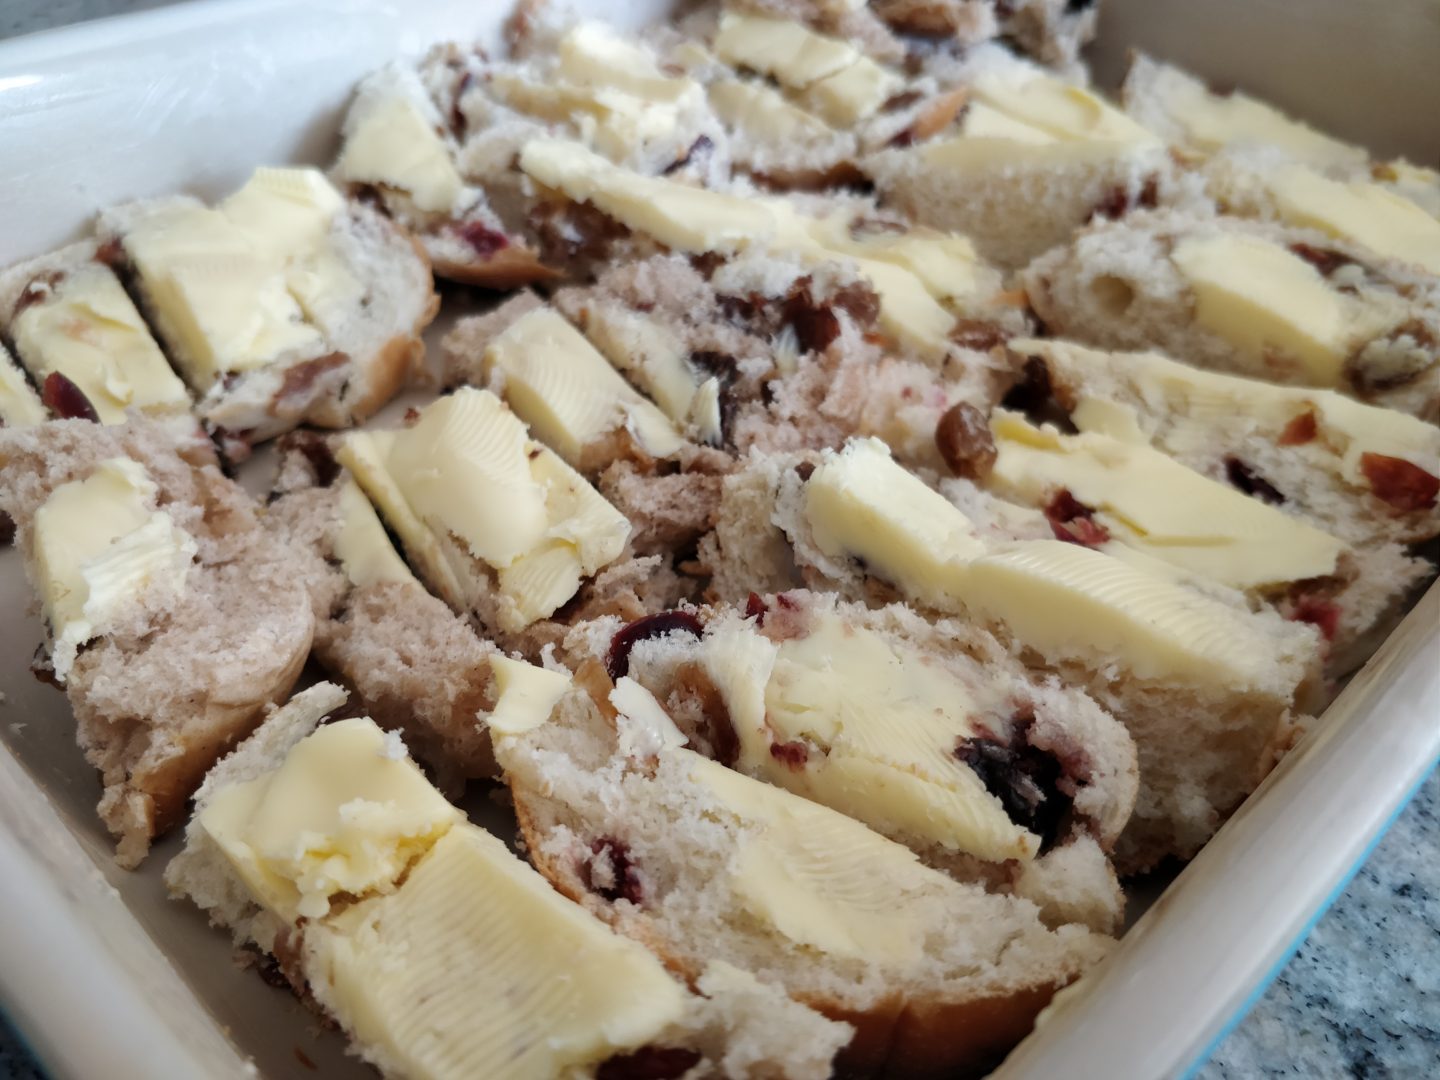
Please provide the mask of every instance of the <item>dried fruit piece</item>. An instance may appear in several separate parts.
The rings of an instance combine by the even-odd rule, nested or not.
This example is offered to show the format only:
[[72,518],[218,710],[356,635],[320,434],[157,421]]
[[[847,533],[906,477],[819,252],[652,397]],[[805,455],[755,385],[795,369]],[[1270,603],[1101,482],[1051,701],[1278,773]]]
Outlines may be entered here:
[[1354,260],[1334,250],[1320,248],[1304,243],[1294,243],[1289,246],[1291,253],[1311,264],[1322,276],[1328,277],[1343,266],[1353,264]]
[[42,386],[42,403],[62,419],[81,419],[99,424],[99,416],[84,392],[73,382],[57,370],[47,375]]
[[1361,455],[1360,467],[1374,494],[1380,499],[1401,512],[1411,512],[1435,508],[1440,489],[1440,478],[1406,460],[1367,451]]
[[1294,621],[1307,623],[1316,626],[1326,641],[1333,641],[1339,628],[1341,610],[1335,602],[1325,597],[1300,595],[1296,599],[1293,607],[1286,616]]
[[756,626],[763,626],[765,615],[768,609],[764,601],[757,593],[752,592],[748,594],[745,610],[745,617],[756,619]]
[[582,862],[581,875],[587,889],[609,902],[624,899],[639,906],[643,898],[643,887],[637,870],[624,843],[612,838],[600,838],[591,843],[591,857]]
[[1046,851],[1058,837],[1063,820],[1072,806],[1073,799],[1060,789],[1063,772],[1059,761],[1047,752],[1026,744],[1015,747],[984,736],[960,739],[955,748],[955,756],[973,770],[989,792],[1000,800],[1007,814],[1014,823],[1041,837],[1041,852]]
[[805,742],[797,740],[772,743],[769,748],[770,755],[793,770],[799,770],[804,768],[808,761],[809,755],[809,747]]
[[601,1064],[596,1071],[596,1080],[676,1080],[687,1073],[700,1062],[702,1055],[694,1049],[647,1046],[627,1054],[613,1056]]
[[1230,484],[1247,495],[1258,498],[1273,505],[1283,504],[1286,500],[1281,492],[1238,458],[1231,456],[1225,459],[1226,474]]
[[703,626],[695,615],[681,611],[666,611],[642,617],[624,626],[613,637],[606,658],[606,670],[611,678],[617,680],[628,674],[630,654],[635,645],[644,640],[676,632],[687,633],[696,637],[702,636]]
[[1293,418],[1286,426],[1277,440],[1278,445],[1283,446],[1301,445],[1311,441],[1317,436],[1317,418],[1314,410],[1307,410]]
[[[949,335],[951,340],[963,348],[986,352],[1005,344],[1012,334],[994,322],[972,319],[957,319]],[[1048,371],[1045,371],[1046,379],[1048,387]],[[1044,370],[1043,362],[1036,361]],[[1027,374],[1030,361],[1027,361]]]
[[997,448],[986,416],[977,407],[965,402],[959,402],[943,414],[936,427],[935,441],[942,458],[955,476],[982,482],[989,476],[997,457]]
[[1089,547],[1098,547],[1109,541],[1111,537],[1107,529],[1093,518],[1095,510],[1076,499],[1068,489],[1061,489],[1053,497],[1044,510],[1056,539]]
[[463,222],[455,228],[460,237],[481,259],[488,259],[511,244],[509,238],[503,233],[488,227],[480,221]]
[[1098,218],[1115,220],[1122,217],[1134,208],[1153,209],[1159,204],[1158,177],[1152,174],[1145,181],[1140,191],[1136,193],[1124,186],[1118,185],[1110,189],[1092,211],[1087,220],[1092,221]]

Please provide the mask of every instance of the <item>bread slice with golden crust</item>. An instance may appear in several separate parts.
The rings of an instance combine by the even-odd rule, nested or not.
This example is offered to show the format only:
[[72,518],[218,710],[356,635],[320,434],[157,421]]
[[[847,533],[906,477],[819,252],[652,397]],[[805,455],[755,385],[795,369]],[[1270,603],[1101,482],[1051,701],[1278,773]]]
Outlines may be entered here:
[[[266,525],[260,508],[217,468],[209,442],[197,436],[183,443],[161,422],[138,419],[111,428],[84,421],[52,421],[31,429],[0,429],[0,507],[15,520],[31,584],[46,597],[51,573],[63,574],[63,553],[36,547],[37,520],[58,490],[80,495],[75,485],[111,468],[133,472],[141,490],[151,485],[149,520],[189,538],[178,550],[188,554],[179,588],[160,588],[154,564],[127,564],[139,585],[103,622],[95,618],[93,639],[69,642],[74,659],[55,654],[75,716],[79,743],[105,784],[99,814],[118,842],[116,861],[131,868],[145,856],[152,838],[176,824],[208,767],[258,723],[266,705],[286,696],[309,654],[314,624],[309,602],[296,583],[303,567]],[[95,602],[108,577],[99,570],[107,549],[118,559],[124,545],[116,543],[81,565]],[[110,520],[97,510],[90,523],[106,529]]]

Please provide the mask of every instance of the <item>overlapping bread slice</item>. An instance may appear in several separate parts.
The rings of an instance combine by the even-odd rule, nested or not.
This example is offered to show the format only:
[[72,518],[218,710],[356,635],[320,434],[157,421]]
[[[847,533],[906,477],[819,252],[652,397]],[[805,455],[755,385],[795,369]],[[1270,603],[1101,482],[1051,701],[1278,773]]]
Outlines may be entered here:
[[529,853],[554,885],[626,935],[648,944],[675,970],[692,979],[716,960],[733,965],[858,1030],[838,1065],[845,1075],[945,1076],[978,1072],[993,1064],[1026,1033],[1047,999],[1104,955],[1109,939],[1073,924],[1050,931],[1031,902],[961,883],[921,864],[912,852],[836,811],[744,775],[666,739],[666,725],[620,714],[613,729],[587,694],[574,689],[561,698],[549,721],[541,718],[497,736],[497,753],[507,776]]
[[1435,422],[1440,420],[1440,278],[1315,231],[1222,217],[1195,217],[1176,212],[1135,213],[1117,222],[1098,222],[1027,267],[1023,281],[1032,306],[1052,333],[1103,349],[1156,349],[1195,366],[1287,383],[1331,389]]
[[117,862],[132,867],[146,854],[151,838],[176,823],[205,770],[259,721],[264,706],[288,693],[308,654],[314,626],[310,605],[296,583],[302,566],[263,522],[254,502],[216,467],[210,442],[195,434],[183,442],[165,422],[138,418],[109,428],[85,421],[51,421],[32,428],[0,430],[0,508],[17,522],[28,574],[46,620],[48,665],[67,693],[76,718],[79,743],[105,784],[99,814],[118,841]]
[[1163,141],[1084,86],[1062,80],[994,45],[970,53],[946,79],[964,90],[967,99],[953,126],[925,141],[879,150],[861,162],[888,204],[899,207],[917,223],[970,236],[983,256],[1005,269],[1017,269],[1067,237],[1092,217],[1116,216],[1137,205],[1154,205],[1175,186],[1174,168]]
[[418,239],[438,276],[490,288],[509,289],[555,277],[517,236],[508,232],[481,190],[466,182],[455,160],[457,149],[448,122],[414,69],[398,61],[361,81],[342,126],[342,148],[330,175],[353,196],[372,200]]
[[365,717],[323,722],[346,701],[343,689],[322,683],[296,696],[212,770],[198,794],[184,849],[165,871],[172,893],[190,898],[242,945],[270,955],[296,991],[345,1030],[354,1051],[390,1078],[679,1075],[822,1077],[851,1033],[733,966],[717,963],[697,972],[692,992],[650,953],[556,892],[496,837],[465,820],[408,760],[403,743]]
[[424,353],[418,336],[439,307],[427,263],[411,237],[369,206],[345,200],[316,170],[260,168],[244,186],[213,208],[185,196],[117,206],[100,214],[101,254],[119,266],[172,362],[199,399],[196,410],[233,459],[243,458],[251,445],[306,422],[344,428],[370,415],[418,372]]
[[794,590],[764,598],[752,594],[743,609],[726,605],[653,614],[628,624],[612,618],[578,626],[561,652],[605,712],[673,720],[691,748],[744,773],[836,809],[915,850],[931,866],[1037,903],[1048,926],[1078,921],[1106,934],[1119,929],[1124,900],[1106,856],[1129,816],[1136,792],[1135,748],[1125,729],[1081,693],[1030,677],[989,634],[953,619],[932,625],[899,604],[873,611],[823,594]]
[[398,731],[445,791],[458,790],[469,779],[494,776],[495,764],[483,718],[495,708],[500,690],[490,661],[500,650],[476,633],[472,624],[420,584],[396,550],[372,504],[351,475],[335,461],[329,442],[314,433],[296,432],[281,442],[282,462],[266,511],[268,524],[279,529],[306,569],[302,582],[309,591],[316,621],[314,655],[330,674],[348,686],[364,711],[385,729]]
[[[1359,665],[1398,619],[1416,585],[1434,571],[1427,561],[1410,557],[1399,544],[1352,546],[1319,525],[1275,506],[1277,493],[1262,491],[1252,474],[1248,493],[1233,486],[1244,474],[1222,479],[1205,476],[1148,444],[1132,412],[1093,406],[1080,414],[1079,433],[1069,435],[1050,422],[1036,426],[1017,413],[998,409],[990,418],[997,453],[982,483],[1003,497],[1045,511],[1058,538],[1103,548],[1113,543],[1128,545],[1184,573],[1245,592],[1256,605],[1271,604],[1286,617],[1316,624],[1327,641],[1327,674],[1337,679]],[[1407,417],[1438,436],[1440,431]]]
[[124,423],[131,408],[152,416],[171,418],[180,432],[195,426],[185,383],[177,376],[112,268],[98,258],[96,244],[87,240],[17,265],[0,275],[0,328],[15,345],[18,358],[60,417],[95,419],[106,424]]
[[1019,400],[1027,410],[1055,405],[1079,425],[1132,423],[1154,445],[1195,470],[1258,495],[1362,549],[1399,543],[1414,544],[1440,535],[1440,429],[1408,415],[1360,402],[1329,390],[1284,386],[1181,364],[1155,352],[1107,352],[1064,341],[1033,339],[1013,342],[1014,355],[1024,371]]
[[1235,165],[1295,163],[1348,183],[1374,183],[1424,209],[1433,216],[1440,216],[1440,172],[1403,161],[1373,161],[1365,149],[1324,134],[1268,104],[1239,91],[1222,94],[1209,90],[1200,80],[1178,68],[1135,53],[1122,88],[1123,105],[1131,116],[1190,156],[1215,160],[1224,168],[1223,158],[1232,157]]
[[755,459],[725,482],[719,527],[701,544],[700,561],[711,570],[714,596],[740,603],[748,591],[781,591],[801,584],[876,603],[902,597],[923,611],[954,613],[989,629],[1026,665],[1082,688],[1131,730],[1140,758],[1140,790],[1134,814],[1116,850],[1121,871],[1143,870],[1168,855],[1191,856],[1259,781],[1293,736],[1294,713],[1308,711],[1318,690],[1319,634],[1269,611],[1251,612],[1242,595],[1186,576],[1167,564],[1117,544],[1103,552],[1054,539],[1044,514],[1003,502],[958,479],[945,482],[950,499],[895,463],[882,443],[854,439],[842,451]]

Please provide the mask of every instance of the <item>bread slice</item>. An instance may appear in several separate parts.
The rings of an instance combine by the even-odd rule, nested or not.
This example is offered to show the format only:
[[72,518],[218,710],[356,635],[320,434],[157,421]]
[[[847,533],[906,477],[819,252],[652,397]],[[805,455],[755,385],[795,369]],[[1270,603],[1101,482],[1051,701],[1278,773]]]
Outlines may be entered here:
[[[1133,805],[1137,779],[1133,744],[1124,729],[1080,693],[1032,679],[987,633],[950,619],[933,626],[898,603],[875,611],[802,589],[765,597],[752,594],[743,611],[727,606],[658,613],[625,625],[615,618],[575,627],[561,654],[605,708],[629,714],[661,707],[697,751],[753,776],[834,808],[913,849],[928,863],[958,878],[1034,900],[1049,926],[1080,920],[1103,934],[1117,931],[1124,912],[1119,886],[1104,854],[1119,836]],[[1061,898],[1047,894],[1058,883],[1048,867],[1066,865]],[[1076,893],[1088,898],[1077,919]]]
[[[175,825],[209,765],[256,725],[265,706],[287,694],[309,653],[314,623],[307,597],[295,584],[301,565],[265,525],[252,499],[217,469],[208,440],[177,443],[173,428],[138,417],[123,425],[104,427],[84,421],[53,421],[30,429],[0,429],[0,507],[16,521],[30,579],[42,599],[55,596],[52,579],[67,581],[68,546],[96,546],[91,537],[65,527],[52,496],[63,489],[69,508],[104,538],[126,532],[103,506],[79,501],[76,483],[105,474],[129,474],[138,491],[152,493],[135,507],[147,523],[79,564],[87,589],[83,624],[52,622],[50,656],[74,710],[79,744],[103,780],[100,816],[117,840],[117,862],[131,868],[143,858],[153,837]],[[157,528],[170,547],[140,546],[140,532],[153,542]],[[72,624],[88,626],[93,637],[71,631]],[[46,602],[52,616],[62,609]]]
[[4,344],[0,341],[0,427],[28,427],[43,423],[48,417],[48,413],[26,376]]
[[1052,334],[1105,349],[1155,349],[1195,366],[1299,385],[1323,386],[1433,422],[1440,419],[1440,366],[1434,342],[1440,341],[1440,280],[1314,231],[1220,217],[1206,218],[1159,210],[1133,214],[1121,221],[1096,223],[1028,267],[1022,277],[1032,306]]
[[1433,468],[1440,457],[1440,430],[1416,418],[1348,398],[1332,391],[1283,386],[1187,366],[1156,352],[1110,352],[1062,340],[1028,339],[1012,343],[1014,360],[1023,373],[1018,399],[1027,409],[1052,402],[1077,422],[1123,409],[1149,442],[1202,474],[1278,497],[1278,506],[1361,548],[1422,542],[1440,535],[1440,480]]
[[423,346],[418,336],[439,308],[427,263],[409,235],[367,205],[346,202],[315,170],[261,168],[246,185],[214,209],[186,196],[132,203],[102,212],[99,227],[103,254],[118,263],[158,337],[198,398],[197,412],[234,460],[242,459],[254,444],[308,422],[330,427],[346,427],[370,415],[422,369]]
[[446,120],[413,67],[396,62],[362,80],[343,121],[341,150],[330,175],[354,196],[375,201],[393,219],[418,238],[437,276],[504,291],[555,277],[541,262],[533,251],[506,229],[489,205],[483,191],[465,182],[455,160],[457,148]]
[[958,882],[921,865],[912,853],[837,812],[749,778],[687,749],[644,740],[644,727],[610,727],[587,694],[574,689],[562,698],[549,721],[496,741],[527,847],[538,868],[561,890],[624,934],[650,945],[673,970],[690,977],[721,960],[858,1029],[837,1066],[846,1075],[943,1076],[978,1072],[992,1065],[1027,1032],[1046,1000],[1104,955],[1109,939],[1075,925],[1048,930],[1031,902]]
[[[714,597],[740,604],[748,591],[782,591],[800,584],[876,604],[902,597],[923,611],[962,615],[991,632],[1029,669],[1083,689],[1130,730],[1140,757],[1140,789],[1133,816],[1116,848],[1122,874],[1149,868],[1166,856],[1191,857],[1257,783],[1294,736],[1294,715],[1317,703],[1319,634],[1269,611],[1252,614],[1241,595],[1178,575],[1157,561],[1120,549],[1102,553],[1048,539],[1044,516],[983,495],[962,479],[949,481],[945,490],[971,489],[952,503],[895,467],[874,444],[852,444],[844,452],[757,458],[725,481],[717,531],[701,543],[700,559],[711,571]],[[1146,610],[1132,634],[1110,620],[1133,603]],[[1177,651],[1160,660],[1154,633],[1172,634]]]
[[[386,741],[368,720],[340,721],[343,732],[319,726],[347,700],[339,686],[323,683],[297,695],[211,771],[198,795],[184,850],[166,868],[171,893],[191,899],[242,946],[268,955],[306,1001],[345,1029],[354,1051],[388,1076],[529,1075],[524,1070],[573,1076],[676,1075],[823,1077],[852,1029],[827,1020],[732,966],[710,964],[690,991],[675,983],[654,960],[554,893],[541,877],[442,801],[405,759],[403,744]],[[417,833],[407,837],[379,813],[344,819],[329,787],[310,789],[305,820],[319,829],[349,820],[332,834],[308,837],[348,852],[346,829],[370,830],[375,839],[367,857],[326,871],[350,879],[355,893],[331,893],[324,910],[299,918],[244,874],[222,827],[239,791],[270,785],[260,799],[283,799],[274,786],[286,768],[294,769],[309,741],[322,740],[350,757],[356,776],[327,780],[356,806],[409,811]],[[598,962],[625,992],[606,1004],[594,997]],[[532,1037],[517,1052],[496,1024],[525,1027]],[[386,960],[385,979],[364,981],[357,972]],[[546,933],[573,946],[563,955],[544,949]],[[634,1015],[647,1002],[666,1019]],[[536,992],[517,1005],[506,993]],[[518,957],[513,946],[528,939],[532,946]],[[366,746],[383,761],[363,762]],[[259,859],[279,855],[260,846]]]
[[184,382],[176,375],[112,269],[97,258],[96,244],[88,241],[70,245],[48,255],[21,263],[0,274],[0,326],[15,345],[19,360],[42,389],[51,375],[58,375],[51,397],[58,400],[64,379],[81,395],[75,409],[109,424],[123,423],[131,408],[156,416],[172,418],[180,429],[195,426],[190,413],[191,401]]
[[1059,242],[1094,216],[1115,216],[1136,205],[1154,205],[1173,185],[1173,169],[1163,141],[1105,102],[1097,93],[1054,77],[997,46],[983,46],[969,54],[946,78],[965,90],[967,101],[953,129],[912,147],[889,148],[870,155],[861,165],[887,201],[918,223],[968,236],[986,258],[1005,269],[1017,269]]

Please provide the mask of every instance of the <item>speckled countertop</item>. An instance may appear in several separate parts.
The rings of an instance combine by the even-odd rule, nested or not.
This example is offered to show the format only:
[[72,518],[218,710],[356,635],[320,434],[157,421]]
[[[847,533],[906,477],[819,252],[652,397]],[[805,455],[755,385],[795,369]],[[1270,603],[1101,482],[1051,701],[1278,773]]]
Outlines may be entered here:
[[[1431,776],[1348,887],[1245,1018],[1223,1040],[1195,1075],[1198,1080],[1236,1080],[1249,1077],[1346,1078],[1440,1079],[1440,773]],[[0,0],[0,38],[93,18],[161,6],[174,0]],[[0,1080],[44,1080],[16,1035],[0,1019]]]

